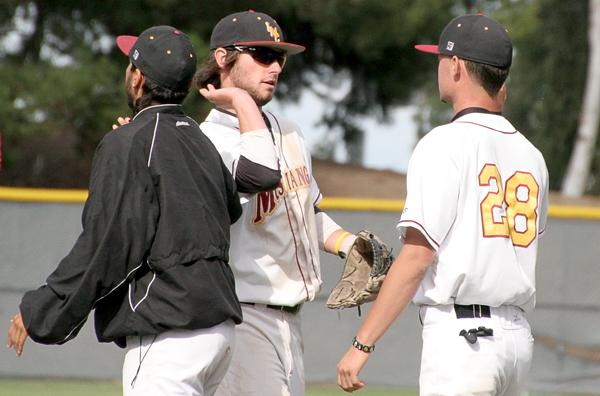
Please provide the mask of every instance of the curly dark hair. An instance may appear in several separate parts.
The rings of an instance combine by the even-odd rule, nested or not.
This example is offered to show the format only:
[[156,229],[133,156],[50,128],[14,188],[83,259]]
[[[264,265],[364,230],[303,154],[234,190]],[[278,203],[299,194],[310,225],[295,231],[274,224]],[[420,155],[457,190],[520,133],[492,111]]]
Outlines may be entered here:
[[[157,102],[161,104],[181,104],[188,95],[191,84],[191,79],[187,81],[182,81],[178,90],[174,90],[166,88],[160,86],[151,79],[144,75],[144,93],[134,104],[134,114],[149,106],[152,102]],[[131,72],[135,71],[137,68],[131,63]]]
[[[217,89],[221,87],[220,74],[220,69],[214,57],[214,50],[211,50],[209,54],[205,59],[196,73],[193,80],[196,88],[198,89],[206,87],[208,84],[212,84]],[[225,68],[230,69],[237,60],[240,52],[232,48],[231,49],[227,48],[227,54],[225,62]]]

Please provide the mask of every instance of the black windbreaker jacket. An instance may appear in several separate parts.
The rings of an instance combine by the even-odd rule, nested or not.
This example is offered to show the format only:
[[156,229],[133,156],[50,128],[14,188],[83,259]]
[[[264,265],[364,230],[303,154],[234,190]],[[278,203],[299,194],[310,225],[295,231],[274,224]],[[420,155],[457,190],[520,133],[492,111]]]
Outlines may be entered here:
[[228,264],[229,228],[241,215],[241,207],[232,177],[211,142],[201,131],[195,121],[185,115],[180,105],[160,105],[149,107],[138,113],[130,123],[107,134],[99,145],[94,158],[88,197],[84,207],[82,219],[83,230],[72,249],[40,288],[26,293],[19,307],[27,330],[33,341],[49,344],[61,344],[75,337],[85,322],[91,310],[95,308],[95,327],[99,342],[115,342],[124,347],[125,336],[157,334],[170,329],[195,329],[211,327],[228,319],[241,323],[241,310],[236,295],[233,275]]

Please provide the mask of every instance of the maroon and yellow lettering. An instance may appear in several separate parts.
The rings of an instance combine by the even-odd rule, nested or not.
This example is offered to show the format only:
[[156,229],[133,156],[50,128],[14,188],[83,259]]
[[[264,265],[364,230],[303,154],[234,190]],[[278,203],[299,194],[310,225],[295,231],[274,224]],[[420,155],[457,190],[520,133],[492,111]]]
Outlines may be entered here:
[[309,188],[310,184],[310,178],[308,170],[306,166],[301,166],[296,168],[284,170],[281,181],[276,189],[269,191],[257,193],[255,201],[256,203],[253,220],[253,224],[259,224],[265,221],[265,219],[275,211],[282,197],[286,196],[291,192]]

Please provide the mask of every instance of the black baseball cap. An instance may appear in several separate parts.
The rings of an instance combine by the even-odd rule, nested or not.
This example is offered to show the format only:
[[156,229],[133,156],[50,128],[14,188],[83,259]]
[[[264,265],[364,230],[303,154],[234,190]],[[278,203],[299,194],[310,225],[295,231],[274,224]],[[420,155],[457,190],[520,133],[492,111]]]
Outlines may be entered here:
[[213,29],[210,41],[210,49],[213,50],[220,47],[243,46],[254,46],[267,47],[282,51],[289,55],[293,55],[301,52],[305,50],[304,46],[285,41],[283,32],[277,23],[273,18],[266,14],[251,10],[232,14],[221,19]]
[[155,26],[145,30],[138,36],[119,35],[116,39],[117,45],[122,52],[129,57],[131,63],[150,79],[161,87],[173,90],[184,90],[188,88],[196,70],[197,58],[190,39],[186,34],[171,26]]
[[512,43],[507,31],[502,25],[492,19],[480,14],[458,16],[447,24],[441,34],[438,45],[415,45],[416,49],[423,52],[453,56],[475,62],[489,65],[504,69],[509,68],[512,62]]

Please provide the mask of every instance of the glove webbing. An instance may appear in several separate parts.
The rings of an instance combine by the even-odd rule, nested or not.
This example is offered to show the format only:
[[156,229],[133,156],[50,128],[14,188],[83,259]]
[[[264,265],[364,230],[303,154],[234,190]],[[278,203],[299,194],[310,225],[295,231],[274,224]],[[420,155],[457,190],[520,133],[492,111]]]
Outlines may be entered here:
[[368,235],[368,239],[372,247],[373,255],[373,264],[371,270],[371,276],[378,276],[386,272],[389,266],[390,259],[391,255],[391,249],[389,255],[386,254],[385,259],[382,254],[386,251],[379,242],[375,239],[373,234]]

